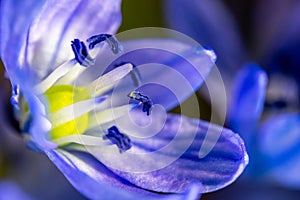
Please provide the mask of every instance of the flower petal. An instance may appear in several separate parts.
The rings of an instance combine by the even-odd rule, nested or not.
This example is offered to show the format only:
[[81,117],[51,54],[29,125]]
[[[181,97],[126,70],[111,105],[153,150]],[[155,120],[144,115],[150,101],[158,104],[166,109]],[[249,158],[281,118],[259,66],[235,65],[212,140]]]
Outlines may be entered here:
[[246,142],[246,144],[250,145],[251,141],[254,137],[253,133],[255,130],[263,110],[266,90],[267,84],[268,79],[266,73],[258,66],[254,64],[249,64],[242,68],[239,72],[235,78],[233,82],[233,88],[232,93],[230,97],[231,99],[229,103],[228,118],[228,122],[231,128],[238,132],[242,135]]
[[[87,151],[89,152],[115,173],[132,183],[142,188],[159,192],[169,192],[180,193],[186,190],[192,184],[200,185],[200,192],[203,193],[217,190],[226,186],[231,183],[241,174],[248,162],[248,158],[243,141],[238,135],[227,129],[195,119],[191,119],[177,115],[169,115],[164,127],[157,135],[147,138],[140,138],[134,137],[127,133],[133,142],[132,148],[125,152],[119,153],[118,149],[114,146],[98,147],[87,147]],[[220,137],[212,150],[203,158],[199,159],[199,151],[201,147],[213,142],[215,136]],[[206,134],[211,134],[206,140]]]
[[121,0],[111,1],[107,0],[99,1],[67,0],[68,1],[58,2],[54,0],[50,0],[44,5],[42,10],[33,23],[30,29],[30,33],[28,41],[28,55],[27,59],[31,66],[38,72],[41,77],[45,76],[48,72],[72,57],[73,53],[71,49],[71,42],[75,37],[84,40],[93,35],[101,33],[115,33],[121,22],[120,4]]
[[[118,85],[114,88],[113,95],[113,105],[116,106],[128,103],[128,99],[127,95],[134,90],[139,90],[144,94],[150,97],[154,104],[162,104],[167,110],[172,108],[187,98],[201,85],[213,66],[215,59],[215,55],[213,51],[194,46],[178,41],[166,39],[142,39],[122,42],[123,50],[121,54],[115,55],[107,51],[103,52],[94,66],[88,68],[83,76],[78,78],[78,84],[86,84],[96,79],[102,73],[110,71],[119,64],[125,62],[130,62],[136,66],[133,70],[137,70],[140,75],[141,84],[135,87],[133,79],[131,74],[121,80]],[[109,66],[104,69],[103,66]]]
[[206,0],[196,1],[168,0],[165,5],[166,17],[167,21],[171,27],[186,34],[187,34],[199,42],[203,45],[208,46],[214,49],[219,58],[216,64],[223,70],[230,75],[245,61],[245,55],[244,48],[233,17],[227,9],[222,1],[214,1]]
[[299,171],[300,163],[299,155],[300,153],[299,149],[300,133],[299,122],[300,124],[300,114],[289,113],[276,116],[270,118],[262,124],[259,131],[259,135],[258,139],[259,149],[262,155],[261,160],[264,169],[268,169],[271,176],[279,182],[290,187],[299,188],[300,186],[300,177],[298,171]]
[[136,187],[127,181],[117,176],[98,161],[91,156],[85,153],[81,152],[74,151],[70,152],[60,149],[45,152],[50,159],[66,177],[70,182],[76,189],[87,197],[93,199],[103,199],[104,197],[109,200],[112,199],[126,199],[130,200],[135,199],[148,199],[146,200],[163,199],[165,200],[170,199],[175,199],[182,200],[187,198],[194,199],[198,196],[198,191],[195,195],[195,187],[190,188],[190,189],[186,194],[176,195],[167,195],[161,194],[161,195],[149,192]]
[[26,43],[28,31],[31,24],[35,17],[43,6],[45,2],[44,0],[39,1],[31,0],[26,1],[10,0],[2,0],[0,8],[1,15],[0,26],[0,55],[6,69],[10,78],[12,79],[14,75],[14,70],[22,65],[24,60],[24,51]]
[[54,0],[45,1],[1,1],[1,56],[8,71],[18,68],[23,68],[30,65],[30,70],[34,71],[41,79],[52,70],[72,57],[71,41],[75,38],[79,38],[84,40],[93,35],[101,33],[115,33],[121,22],[120,4],[121,0],[111,1],[82,1],[82,0],[58,2]]

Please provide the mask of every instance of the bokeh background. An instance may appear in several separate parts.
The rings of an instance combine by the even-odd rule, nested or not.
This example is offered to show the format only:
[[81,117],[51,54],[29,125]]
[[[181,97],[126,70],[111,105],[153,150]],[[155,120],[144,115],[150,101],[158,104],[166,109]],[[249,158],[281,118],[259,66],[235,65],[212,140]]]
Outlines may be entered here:
[[[73,189],[63,176],[46,157],[35,152],[29,151],[19,134],[12,116],[12,111],[9,103],[9,99],[11,91],[9,81],[3,77],[5,73],[2,65],[0,68],[0,132],[0,183],[14,183],[25,193],[34,199],[86,199]],[[267,43],[262,40],[258,41],[258,38],[269,38],[277,28],[281,26],[282,21],[280,19],[289,14],[289,9],[291,9],[294,1],[290,0],[284,1],[274,0],[274,7],[270,7],[271,3],[265,3],[265,9],[259,0],[221,0],[236,20],[237,29],[251,55],[249,59],[262,65],[268,61],[261,59],[263,49],[266,48]],[[203,195],[201,199],[207,200],[222,199],[240,200],[240,199],[287,200],[300,199],[300,190],[286,188],[270,181],[261,181],[255,178],[250,179],[246,177],[242,176],[238,180],[228,187],[219,191]],[[166,19],[165,0],[123,0],[122,8],[123,18],[123,22],[119,32],[140,27],[163,27],[168,28],[169,24]],[[201,116],[193,116],[192,111],[190,117],[200,117],[205,120],[210,119],[210,105],[203,99],[198,91],[197,94],[201,110]],[[258,31],[253,31],[257,26],[257,18],[258,6],[260,4],[259,11],[270,17],[269,23],[269,27]],[[180,108],[176,108],[171,112],[178,112]],[[259,41],[263,45],[254,45]],[[209,45],[207,41],[203,41],[204,44]],[[184,103],[189,105],[189,100]],[[3,192],[0,184],[0,192]],[[276,12],[278,16],[274,15]]]

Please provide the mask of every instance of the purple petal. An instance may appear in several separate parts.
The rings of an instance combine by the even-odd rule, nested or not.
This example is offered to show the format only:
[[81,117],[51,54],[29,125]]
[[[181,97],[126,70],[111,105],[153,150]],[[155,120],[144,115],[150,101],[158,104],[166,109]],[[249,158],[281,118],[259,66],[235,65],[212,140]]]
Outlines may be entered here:
[[126,190],[128,190],[142,193],[144,191],[135,187],[131,184],[123,180],[120,179],[99,162],[89,155],[84,153],[76,152],[68,152],[64,150],[58,150],[54,151],[50,151],[46,152],[47,155],[53,163],[57,166],[76,189],[88,197],[93,198],[100,198],[105,196],[107,199],[111,199],[114,197],[118,197],[128,198],[130,193],[126,194]]
[[299,125],[300,121],[300,114],[294,114],[290,113],[280,115],[270,118],[263,123],[259,131],[259,135],[258,139],[259,149],[262,155],[261,159],[261,163],[265,169],[268,169],[271,176],[277,181],[290,187],[300,188],[300,174],[299,176],[300,161],[299,157],[300,153],[299,149],[300,133]]
[[165,5],[166,17],[170,27],[189,35],[203,45],[208,46],[214,49],[219,58],[217,64],[221,70],[225,69],[230,76],[245,60],[245,55],[244,48],[233,17],[222,2],[223,1],[216,1],[204,0],[198,1],[168,0]]
[[[87,150],[99,160],[117,174],[132,183],[144,189],[160,192],[167,192],[180,193],[187,190],[190,185],[197,184],[201,193],[214,191],[224,187],[231,183],[241,174],[248,162],[248,158],[243,141],[238,135],[227,129],[195,119],[191,119],[177,115],[169,115],[164,127],[157,135],[150,137],[131,137],[133,144],[132,148],[128,151],[120,154],[115,146],[107,147],[88,147]],[[203,158],[199,158],[199,151],[201,147],[213,142],[216,135],[219,138],[213,149]],[[210,135],[206,138],[206,134]]]
[[266,73],[258,66],[254,64],[249,64],[242,68],[239,72],[235,78],[233,82],[233,88],[230,102],[229,103],[228,118],[228,122],[231,128],[240,133],[244,137],[245,141],[250,142],[251,136],[253,139],[253,133],[255,130],[263,110],[266,90],[267,84],[268,79]]
[[85,153],[81,152],[73,151],[70,152],[60,149],[53,151],[47,151],[46,154],[50,159],[58,168],[76,189],[87,197],[94,199],[131,199],[138,199],[136,198],[152,200],[157,199],[165,199],[163,200],[172,199],[184,199],[188,198],[190,199],[198,197],[198,192],[194,186],[189,189],[186,193],[179,195],[163,195],[155,194],[137,187],[120,177],[119,177],[91,156]]
[[86,74],[79,78],[78,81],[82,81],[88,83],[95,79],[105,71],[110,71],[116,66],[123,62],[128,62],[133,63],[141,76],[141,82],[140,86],[135,86],[131,74],[121,80],[113,92],[113,105],[128,103],[128,99],[127,95],[131,92],[138,89],[145,95],[151,98],[154,104],[162,104],[167,110],[172,108],[190,96],[204,81],[214,64],[215,58],[213,51],[204,49],[199,46],[194,46],[174,40],[162,39],[142,39],[137,40],[122,42],[124,51],[118,55],[114,55],[110,52],[105,52],[98,57],[95,67],[88,68]]

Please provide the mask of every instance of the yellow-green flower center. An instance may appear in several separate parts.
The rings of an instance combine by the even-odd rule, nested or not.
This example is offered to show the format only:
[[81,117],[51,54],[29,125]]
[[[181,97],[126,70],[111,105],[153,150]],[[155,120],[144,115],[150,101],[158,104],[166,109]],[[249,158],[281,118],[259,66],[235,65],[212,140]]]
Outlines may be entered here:
[[[72,86],[73,85],[58,85],[50,87],[45,93],[46,98],[47,96],[48,104],[48,111],[51,115],[56,112],[65,107],[84,100],[92,98],[88,93],[85,88]],[[89,120],[89,112],[67,122],[61,124],[55,127],[53,127],[50,134],[52,139],[57,139],[66,136],[74,134],[80,134],[84,133],[88,126]]]

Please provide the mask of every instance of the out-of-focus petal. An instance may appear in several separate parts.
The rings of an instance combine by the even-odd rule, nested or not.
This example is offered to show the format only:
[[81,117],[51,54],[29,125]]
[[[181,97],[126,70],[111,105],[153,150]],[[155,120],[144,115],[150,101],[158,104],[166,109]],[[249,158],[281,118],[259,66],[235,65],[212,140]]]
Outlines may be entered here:
[[216,1],[204,0],[198,1],[186,0],[168,0],[165,5],[166,17],[170,27],[189,35],[203,45],[208,46],[214,49],[219,58],[217,64],[219,67],[230,75],[245,61],[245,55],[244,48],[233,17],[226,8],[222,1]]
[[229,126],[243,136],[246,142],[249,146],[254,137],[254,132],[263,110],[266,90],[268,79],[266,73],[258,66],[254,64],[249,64],[240,70],[233,82],[233,88],[232,93],[230,97],[228,115],[228,122]]
[[[248,156],[246,152],[243,140],[236,134],[227,129],[195,119],[191,119],[178,115],[169,115],[164,127],[160,132],[153,136],[146,137],[142,136],[140,138],[131,136],[127,133],[131,139],[133,144],[131,149],[121,154],[115,146],[95,147],[88,147],[87,150],[115,173],[132,183],[144,189],[161,192],[169,192],[180,193],[186,191],[190,185],[195,184],[199,186],[199,192],[203,193],[217,190],[226,186],[234,181],[243,171],[248,162]],[[215,135],[219,138],[213,149],[204,157],[200,159],[199,154],[200,148],[204,145],[214,142]],[[206,138],[206,134],[210,135]]]
[[29,200],[34,199],[29,196],[29,195],[25,193],[14,183],[10,181],[6,180],[0,182],[0,199],[3,200],[9,199],[12,200]]
[[[123,50],[122,54],[114,55],[108,51],[104,51],[99,58],[94,66],[88,68],[84,74],[78,80],[78,84],[89,83],[105,71],[109,71],[122,62],[132,62],[136,67],[136,73],[140,74],[140,78],[141,82],[139,86],[135,85],[131,74],[121,80],[113,92],[113,104],[121,104],[128,103],[128,94],[137,89],[146,95],[150,97],[154,104],[161,104],[167,110],[172,108],[190,96],[204,81],[214,64],[215,59],[215,55],[213,51],[174,40],[164,39],[142,39],[122,42]],[[108,66],[107,69],[103,67]]]
[[90,155],[82,152],[73,151],[69,152],[65,150],[60,149],[53,151],[53,150],[45,152],[50,159],[58,168],[76,189],[87,197],[94,199],[122,199],[126,200],[141,199],[152,200],[156,199],[171,200],[171,199],[178,200],[182,200],[187,198],[194,199],[198,196],[198,192],[196,195],[194,186],[184,193],[179,195],[173,194],[158,194],[150,192],[134,186],[133,184],[115,174]]
[[299,126],[300,122],[300,114],[295,114],[290,113],[288,114],[284,114],[273,117],[264,122],[260,128],[258,138],[259,149],[262,155],[261,160],[263,161],[262,165],[270,174],[274,178],[279,182],[288,186],[298,188],[300,187],[300,180],[299,169],[300,165],[299,152],[300,130]]

